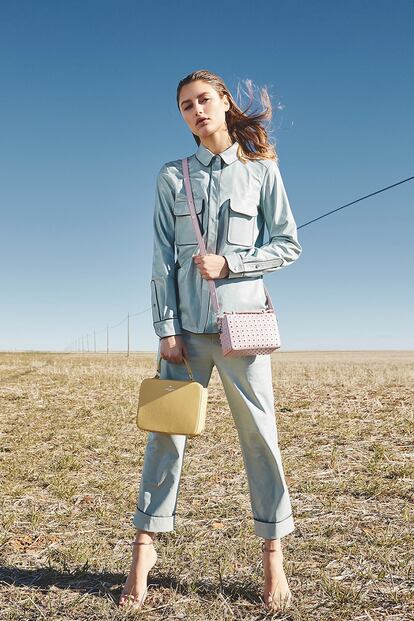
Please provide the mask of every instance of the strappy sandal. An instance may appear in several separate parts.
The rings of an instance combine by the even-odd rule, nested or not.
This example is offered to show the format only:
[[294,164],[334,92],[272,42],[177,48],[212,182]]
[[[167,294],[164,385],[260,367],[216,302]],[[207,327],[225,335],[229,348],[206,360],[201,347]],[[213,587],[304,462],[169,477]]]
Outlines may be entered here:
[[[146,598],[148,590],[147,586],[143,594],[140,598],[136,595],[132,595],[131,593],[128,593],[124,587],[121,593],[119,598],[118,605],[122,607],[133,607],[134,610],[141,608]],[[141,542],[133,541],[129,543],[133,546],[136,545],[154,545],[155,543],[154,541],[146,542]],[[127,598],[124,602],[120,603],[123,598]]]
[[270,549],[266,548],[265,547],[265,541],[263,541],[261,545],[262,549],[262,551],[271,552],[279,551],[280,552],[282,551],[281,548]]
[[[283,612],[290,607],[292,600],[292,594],[288,585],[288,592],[283,599],[282,603],[280,603],[280,597],[278,601],[273,600],[273,594],[270,594],[270,598],[267,604],[265,604],[265,607],[272,612]],[[282,552],[281,548],[270,549],[265,547],[265,541],[263,541],[261,545],[262,551],[270,553],[273,552]]]

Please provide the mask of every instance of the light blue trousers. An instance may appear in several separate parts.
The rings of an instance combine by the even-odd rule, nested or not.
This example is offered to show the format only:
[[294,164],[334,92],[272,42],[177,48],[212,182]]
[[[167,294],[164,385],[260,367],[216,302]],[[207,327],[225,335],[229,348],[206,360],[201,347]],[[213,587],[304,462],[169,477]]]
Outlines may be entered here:
[[[280,538],[292,532],[295,528],[289,494],[284,474],[278,442],[274,403],[270,354],[228,358],[223,356],[218,333],[194,333],[184,330],[182,336],[188,351],[188,360],[195,380],[207,388],[214,365],[218,370],[238,434],[248,482],[255,534],[264,538]],[[173,435],[149,431],[133,524],[137,528],[149,531],[164,532],[174,530],[179,487],[187,439],[185,435]],[[185,363],[178,364],[161,359],[160,379],[189,379]]]

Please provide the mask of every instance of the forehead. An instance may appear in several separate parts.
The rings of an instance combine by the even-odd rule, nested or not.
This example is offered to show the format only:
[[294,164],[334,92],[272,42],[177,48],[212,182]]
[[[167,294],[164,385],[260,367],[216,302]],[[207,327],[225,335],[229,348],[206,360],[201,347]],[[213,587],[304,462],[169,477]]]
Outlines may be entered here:
[[186,102],[197,98],[201,95],[205,93],[215,93],[214,88],[204,81],[200,80],[195,81],[190,83],[183,86],[180,92],[180,105]]

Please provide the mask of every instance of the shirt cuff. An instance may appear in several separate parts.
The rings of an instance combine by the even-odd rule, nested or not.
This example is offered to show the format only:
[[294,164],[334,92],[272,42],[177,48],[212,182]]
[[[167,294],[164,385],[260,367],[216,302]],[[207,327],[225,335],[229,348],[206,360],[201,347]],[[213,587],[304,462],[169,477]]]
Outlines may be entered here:
[[181,326],[178,318],[170,318],[165,320],[153,322],[154,331],[160,338],[182,334]]
[[244,272],[244,264],[239,254],[234,252],[227,254],[223,255],[227,262],[229,269],[229,273],[227,277],[229,278],[236,277],[240,277]]
[[233,252],[222,256],[224,256],[229,266],[229,273],[228,278],[263,276],[268,271],[273,271],[280,267],[283,263],[283,259],[280,257],[273,257],[275,258],[261,260],[256,257],[250,257],[244,261],[239,253]]

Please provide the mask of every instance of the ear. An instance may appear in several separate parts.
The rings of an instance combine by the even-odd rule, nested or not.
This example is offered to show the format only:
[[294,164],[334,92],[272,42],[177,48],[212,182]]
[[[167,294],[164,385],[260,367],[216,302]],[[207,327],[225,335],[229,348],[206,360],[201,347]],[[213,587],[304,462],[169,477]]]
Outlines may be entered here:
[[223,96],[223,102],[225,106],[226,111],[228,111],[230,108],[230,103],[227,95],[225,93]]

